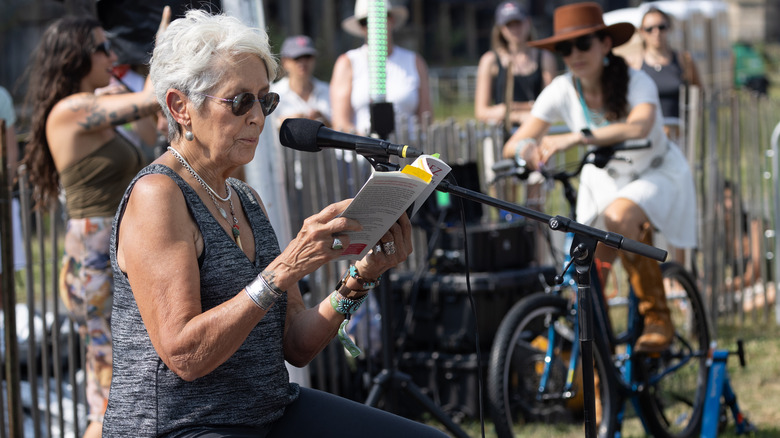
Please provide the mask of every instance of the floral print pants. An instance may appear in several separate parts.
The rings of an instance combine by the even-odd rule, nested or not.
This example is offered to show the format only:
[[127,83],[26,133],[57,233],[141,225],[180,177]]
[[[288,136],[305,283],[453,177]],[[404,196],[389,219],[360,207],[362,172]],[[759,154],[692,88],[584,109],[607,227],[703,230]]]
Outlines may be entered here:
[[110,321],[113,293],[113,279],[109,253],[110,237],[113,217],[95,217],[95,218],[73,219],[68,220],[62,266],[59,279],[60,283],[60,295],[72,319],[78,326],[80,336],[86,350],[86,361],[85,365],[87,402],[89,409],[88,420],[101,422],[106,409],[112,373],[112,339],[110,331]]

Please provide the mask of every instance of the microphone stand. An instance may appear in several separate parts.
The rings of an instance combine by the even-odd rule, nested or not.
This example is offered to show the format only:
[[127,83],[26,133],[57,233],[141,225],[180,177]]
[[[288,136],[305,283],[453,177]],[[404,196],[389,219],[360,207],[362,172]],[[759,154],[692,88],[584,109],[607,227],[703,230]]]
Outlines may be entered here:
[[620,235],[584,225],[563,216],[552,216],[454,185],[445,179],[438,185],[437,190],[508,211],[541,222],[547,223],[551,230],[574,233],[573,243],[570,251],[577,275],[577,296],[579,309],[578,314],[580,330],[579,336],[583,360],[582,361],[583,389],[586,438],[596,437],[594,372],[593,363],[593,342],[592,299],[590,291],[590,271],[593,261],[597,243],[602,243],[613,248],[620,249],[660,261],[664,261],[667,255],[666,251],[624,237]]

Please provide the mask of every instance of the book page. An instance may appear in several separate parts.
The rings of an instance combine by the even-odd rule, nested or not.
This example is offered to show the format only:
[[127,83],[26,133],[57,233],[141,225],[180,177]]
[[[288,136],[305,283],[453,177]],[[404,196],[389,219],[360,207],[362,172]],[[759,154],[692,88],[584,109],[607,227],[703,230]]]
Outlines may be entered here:
[[341,216],[357,220],[363,227],[362,231],[346,233],[349,238],[349,244],[345,249],[340,259],[360,259],[366,255],[392,225],[420,195],[430,184],[416,176],[397,171],[389,172],[374,172]]

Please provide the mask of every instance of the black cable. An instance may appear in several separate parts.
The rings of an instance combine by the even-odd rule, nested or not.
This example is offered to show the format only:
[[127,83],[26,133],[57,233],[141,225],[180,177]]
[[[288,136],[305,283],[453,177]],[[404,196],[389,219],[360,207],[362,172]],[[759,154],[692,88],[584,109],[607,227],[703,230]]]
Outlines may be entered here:
[[[485,424],[483,412],[482,364],[481,349],[479,334],[478,315],[470,283],[470,268],[467,231],[466,223],[465,210],[462,198],[458,197],[459,207],[461,219],[461,224],[463,228],[464,256],[465,271],[467,294],[471,307],[474,319],[474,329],[477,360],[478,407],[481,430],[481,436],[485,438]],[[458,186],[457,181],[454,175],[450,174],[444,179],[448,179],[453,185]]]
[[[402,353],[408,338],[408,331],[407,327],[411,325],[416,307],[416,302],[419,294],[421,279],[430,265],[430,260],[432,257],[441,234],[441,227],[435,225],[432,234],[428,241],[428,250],[425,259],[415,273],[412,279],[411,288],[409,296],[409,302],[406,309],[406,315],[404,323],[400,329],[399,339],[397,343],[397,356]],[[442,223],[446,217],[448,210],[444,207],[440,213],[436,224]]]

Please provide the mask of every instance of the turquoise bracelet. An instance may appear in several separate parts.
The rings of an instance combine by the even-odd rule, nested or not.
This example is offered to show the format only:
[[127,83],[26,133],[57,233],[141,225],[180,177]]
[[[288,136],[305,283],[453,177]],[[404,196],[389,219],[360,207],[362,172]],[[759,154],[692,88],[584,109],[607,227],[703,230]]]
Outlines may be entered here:
[[[354,264],[349,266],[348,275],[358,281],[361,286],[363,290],[369,290],[375,287],[380,284],[381,278],[381,274],[377,279],[373,281],[368,280],[360,276],[357,270],[357,268]],[[346,275],[344,279],[346,281]]]
[[368,298],[367,294],[355,300],[344,297],[338,291],[334,291],[329,298],[330,303],[335,311],[341,314],[345,315],[345,319],[340,325],[338,332],[338,338],[346,350],[350,353],[352,357],[356,357],[363,352],[359,349],[346,332],[346,327],[353,313],[357,311],[364,301]]

